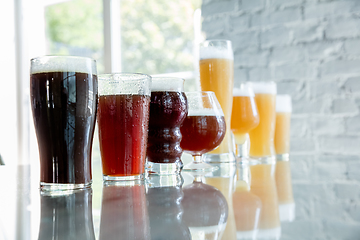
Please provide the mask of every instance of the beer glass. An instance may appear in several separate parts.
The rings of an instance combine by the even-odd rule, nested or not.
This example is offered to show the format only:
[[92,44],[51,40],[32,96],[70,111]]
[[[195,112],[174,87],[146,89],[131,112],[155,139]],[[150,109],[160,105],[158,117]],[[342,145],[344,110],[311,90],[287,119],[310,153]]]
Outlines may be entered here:
[[231,129],[234,136],[236,147],[236,156],[239,158],[246,158],[248,155],[248,144],[245,144],[248,139],[248,132],[254,128],[259,124],[259,117],[257,107],[254,99],[255,95],[252,89],[248,84],[240,83],[234,87],[233,94],[233,103],[231,119]]
[[40,187],[44,190],[58,190],[84,188],[90,186],[92,181],[91,168],[91,151],[97,108],[98,83],[97,78],[96,62],[89,58],[66,56],[45,56],[31,59],[30,80],[30,85],[31,105],[35,129],[38,143],[40,162]]
[[180,127],[187,114],[187,99],[183,90],[184,88],[184,80],[180,78],[166,77],[154,77],[152,80],[150,108],[149,135],[147,149],[147,170],[149,174],[168,174],[179,173],[183,165],[181,160],[182,150],[180,146],[181,137]]
[[210,171],[215,169],[212,165],[202,162],[202,155],[218,147],[222,140],[224,139],[226,128],[224,116],[220,105],[216,98],[214,92],[209,92],[200,91],[196,92],[185,92],[188,100],[188,114],[181,127],[182,138],[180,146],[186,152],[193,156],[193,161],[190,163],[184,166],[183,170],[190,171]]
[[250,158],[257,160],[261,163],[275,163],[274,137],[276,116],[275,111],[276,91],[277,93],[276,83],[272,82],[252,82],[250,84],[254,90],[255,96],[255,100],[257,107],[259,115],[260,121],[258,126],[253,129],[249,132],[250,140]]
[[119,73],[109,74],[99,75],[99,97],[98,118],[99,140],[102,163],[103,177],[104,180],[138,180],[144,178],[145,168],[146,149],[147,143],[149,115],[151,76],[143,74]]
[[295,217],[295,206],[292,189],[291,173],[290,168],[289,156],[290,144],[290,127],[292,107],[291,102],[291,96],[287,95],[276,95],[276,123],[274,141],[277,163],[276,161],[275,181],[276,179],[278,197],[279,201],[279,205],[280,221],[293,221]]
[[233,65],[234,63],[231,42],[227,40],[208,40],[201,44],[200,49],[200,85],[202,91],[214,91],[223,111],[226,123],[226,133],[224,139],[218,148],[204,155],[205,161],[214,162],[234,162],[235,160],[230,124],[231,121],[232,105],[233,98],[232,97],[234,81],[234,69]]

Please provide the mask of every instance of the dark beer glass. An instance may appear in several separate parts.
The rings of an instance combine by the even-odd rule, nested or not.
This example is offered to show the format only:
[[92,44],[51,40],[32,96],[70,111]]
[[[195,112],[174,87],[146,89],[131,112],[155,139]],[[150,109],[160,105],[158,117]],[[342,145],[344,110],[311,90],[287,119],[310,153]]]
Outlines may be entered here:
[[147,152],[147,169],[149,173],[162,174],[171,174],[180,172],[182,165],[181,157],[182,151],[180,144],[182,136],[181,137],[180,127],[187,115],[187,99],[183,90],[184,84],[184,80],[179,78],[163,77],[154,77],[152,80],[151,94],[150,111],[149,130]]
[[145,168],[146,150],[148,133],[149,113],[151,77],[145,74],[117,73],[115,74],[109,74],[99,75],[99,100],[98,115],[99,139],[102,162],[103,176],[103,180],[138,180],[144,178]]
[[87,187],[91,185],[92,180],[91,169],[91,153],[93,136],[96,117],[98,88],[97,77],[96,62],[91,59],[82,57],[62,56],[46,56],[42,57],[31,59],[30,84],[31,105],[38,144],[40,160],[40,189],[49,190],[74,189]]

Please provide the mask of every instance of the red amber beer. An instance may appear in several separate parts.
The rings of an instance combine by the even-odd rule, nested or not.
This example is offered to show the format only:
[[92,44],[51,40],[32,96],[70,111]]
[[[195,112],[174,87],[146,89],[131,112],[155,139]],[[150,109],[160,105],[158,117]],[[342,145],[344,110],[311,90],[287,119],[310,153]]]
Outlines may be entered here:
[[103,174],[104,180],[132,180],[141,179],[144,177],[149,115],[150,91],[151,77],[143,74],[108,74],[99,76],[99,95],[98,120],[100,149],[101,153]]
[[38,143],[40,162],[40,187],[44,190],[54,190],[83,188],[89,186],[92,180],[91,171],[91,156],[92,142],[95,124],[97,105],[97,91],[98,93],[96,64],[94,60],[88,58],[64,56],[47,56],[31,59],[30,88],[31,104],[35,129]]

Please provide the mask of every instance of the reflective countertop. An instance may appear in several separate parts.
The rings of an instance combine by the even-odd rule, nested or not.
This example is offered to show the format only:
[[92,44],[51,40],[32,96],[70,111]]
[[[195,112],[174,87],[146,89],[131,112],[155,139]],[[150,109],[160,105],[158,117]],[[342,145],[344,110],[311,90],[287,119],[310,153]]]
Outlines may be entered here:
[[[249,169],[244,169],[234,164],[218,164],[216,171],[203,175],[196,175],[183,172],[179,175],[161,176],[151,175],[143,182],[116,182],[102,183],[101,176],[94,174],[92,187],[84,190],[52,192],[43,192],[39,190],[38,166],[23,165],[18,167],[0,166],[0,240],[23,239],[160,239],[281,239],[281,232],[288,224],[292,224],[295,217],[295,204],[291,192],[290,200],[283,204],[279,204],[274,175],[274,165],[268,169],[260,167]],[[250,184],[243,179],[251,172],[253,177]],[[291,188],[291,179],[286,187]],[[256,178],[257,173],[262,177]]]

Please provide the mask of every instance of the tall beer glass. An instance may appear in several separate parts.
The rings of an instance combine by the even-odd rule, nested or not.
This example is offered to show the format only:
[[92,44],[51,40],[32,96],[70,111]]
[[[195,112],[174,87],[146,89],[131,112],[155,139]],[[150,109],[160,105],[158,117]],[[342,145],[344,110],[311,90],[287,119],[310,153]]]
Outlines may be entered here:
[[200,47],[200,83],[202,91],[214,91],[223,111],[226,124],[226,133],[224,139],[218,148],[204,155],[204,161],[213,162],[234,162],[235,160],[230,126],[232,109],[232,96],[234,81],[233,74],[234,76],[234,69],[233,65],[234,63],[231,42],[227,40],[207,40]]
[[91,153],[93,136],[97,109],[97,98],[98,88],[96,62],[92,59],[80,57],[62,56],[46,56],[42,57],[31,59],[30,82],[31,106],[39,150],[40,162],[40,189],[47,190],[76,189],[90,186],[92,180],[91,169]]
[[147,144],[149,115],[151,76],[143,74],[118,73],[116,74],[109,74],[99,75],[99,102],[98,115],[99,141],[102,161],[103,177],[104,180],[136,180],[144,178],[145,168],[146,148]]
[[287,95],[276,95],[276,120],[275,135],[274,139],[276,156],[277,161],[276,163],[275,180],[276,180],[279,203],[280,221],[292,221],[295,217],[295,205],[293,196],[291,176],[289,157],[290,147],[290,121],[292,109],[291,96]]
[[272,82],[252,82],[251,85],[254,91],[255,95],[255,101],[257,106],[260,119],[260,123],[257,127],[250,131],[249,135],[250,137],[250,158],[258,160],[261,163],[275,163],[274,137],[275,129],[275,124],[276,116],[275,112],[276,92],[277,92],[276,83]]
[[151,91],[150,113],[149,126],[149,136],[147,148],[147,169],[149,173],[160,174],[168,174],[179,173],[183,165],[181,159],[182,151],[180,144],[182,136],[180,131],[180,127],[187,115],[188,109],[187,98],[184,92],[184,80],[180,78],[164,77],[153,77]]

